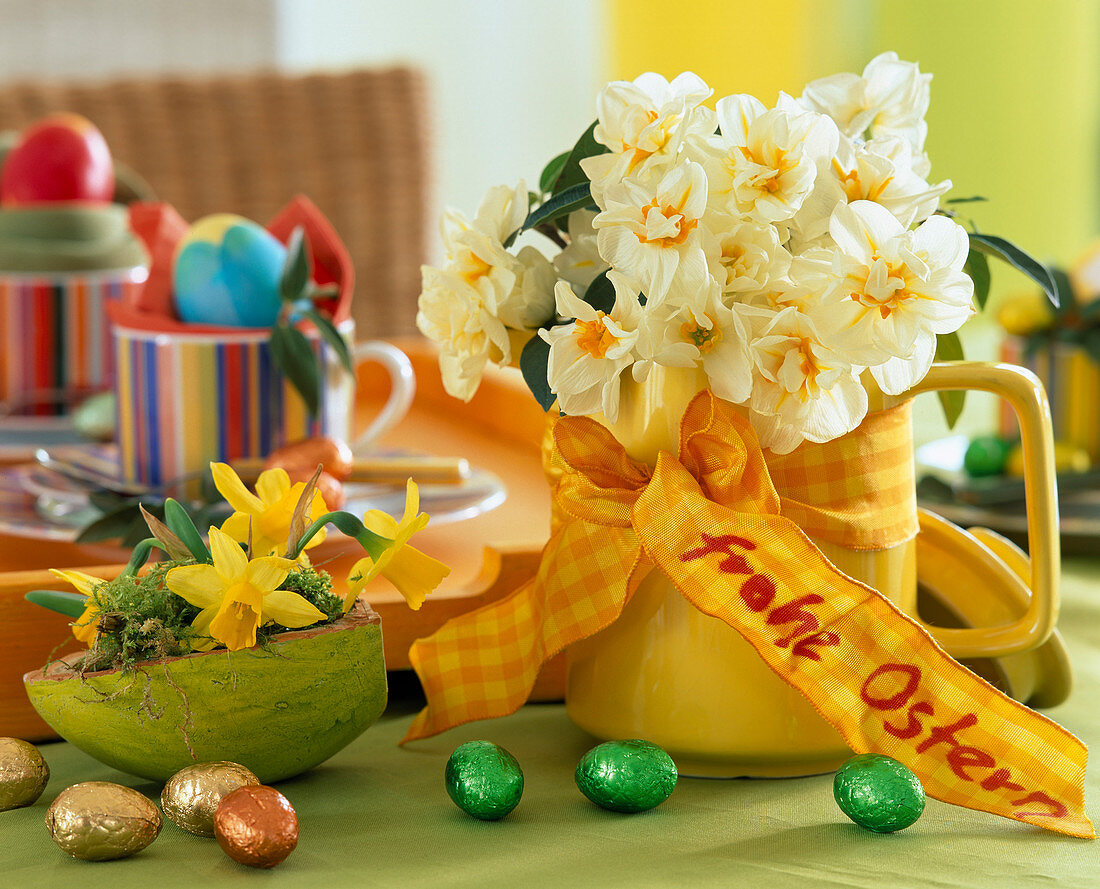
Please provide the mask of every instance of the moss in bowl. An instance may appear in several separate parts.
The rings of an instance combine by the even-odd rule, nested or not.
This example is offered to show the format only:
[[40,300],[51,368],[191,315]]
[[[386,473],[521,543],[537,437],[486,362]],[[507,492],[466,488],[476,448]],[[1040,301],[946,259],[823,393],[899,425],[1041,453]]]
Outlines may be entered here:
[[264,646],[232,653],[224,649],[141,662],[129,670],[115,669],[82,673],[73,655],[23,677],[26,689],[34,708],[61,736],[101,762],[125,772],[162,782],[194,762],[228,760],[246,765],[265,783],[286,779],[323,762],[360,735],[385,709],[387,690],[380,621],[374,612],[360,604],[341,620],[317,628],[290,631],[271,637]]

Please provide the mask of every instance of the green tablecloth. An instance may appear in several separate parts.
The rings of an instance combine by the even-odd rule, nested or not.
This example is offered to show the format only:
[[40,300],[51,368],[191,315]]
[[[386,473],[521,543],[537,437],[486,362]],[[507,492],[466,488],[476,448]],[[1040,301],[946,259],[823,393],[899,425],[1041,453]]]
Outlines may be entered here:
[[[581,887],[640,886],[859,887],[1094,887],[1100,884],[1100,843],[1077,840],[930,800],[922,819],[902,833],[884,836],[867,833],[847,821],[832,801],[830,776],[780,780],[681,780],[671,799],[653,812],[630,816],[602,812],[582,798],[571,780],[576,762],[593,741],[570,724],[561,705],[531,705],[509,718],[459,728],[403,751],[396,746],[416,705],[414,695],[396,694],[389,713],[355,743],[314,772],[279,786],[296,808],[302,825],[299,847],[284,864],[267,873],[233,864],[212,841],[194,837],[167,823],[155,844],[129,860],[93,864],[70,860],[49,841],[42,821],[46,807],[60,790],[77,781],[108,780],[128,784],[156,798],[160,787],[116,773],[64,743],[41,747],[54,773],[43,798],[33,807],[0,814],[0,887],[4,889],[232,887],[394,887]],[[1069,701],[1048,714],[1089,743],[1100,744],[1100,563],[1075,561],[1066,565],[1061,625],[1076,669],[1076,688]],[[472,738],[488,738],[513,751],[525,770],[526,788],[520,807],[501,823],[479,823],[456,810],[443,789],[443,766],[452,748]],[[1100,771],[1093,764],[1087,777],[1087,801],[1094,820]]]

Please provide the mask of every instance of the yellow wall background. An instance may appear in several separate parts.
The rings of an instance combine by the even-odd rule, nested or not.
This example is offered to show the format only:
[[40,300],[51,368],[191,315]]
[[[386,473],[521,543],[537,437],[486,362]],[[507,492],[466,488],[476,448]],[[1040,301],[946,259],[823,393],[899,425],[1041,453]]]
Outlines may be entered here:
[[[687,0],[674,4],[652,0],[608,0],[611,41],[608,79],[630,79],[649,69],[671,77],[683,70],[693,70],[714,87],[716,97],[746,91],[770,105],[780,89],[797,95],[808,80],[840,71],[859,71],[877,53],[892,49],[934,75],[927,146],[935,179],[952,178],[953,196],[984,195],[990,203],[965,207],[982,230],[1008,237],[1043,259],[1065,264],[1075,259],[1100,230],[1100,3],[1084,0],[922,0],[918,2],[859,0]],[[1026,286],[1025,280],[1009,270],[994,269],[996,291]]]

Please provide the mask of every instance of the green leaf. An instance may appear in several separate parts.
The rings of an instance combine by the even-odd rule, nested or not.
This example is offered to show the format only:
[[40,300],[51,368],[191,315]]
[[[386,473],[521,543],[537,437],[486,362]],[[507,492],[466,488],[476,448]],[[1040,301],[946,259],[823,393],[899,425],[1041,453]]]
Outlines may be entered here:
[[550,222],[566,216],[573,211],[583,209],[592,203],[590,184],[586,181],[559,192],[529,214],[519,231],[526,231],[540,224]]
[[1085,334],[1081,341],[1082,348],[1084,348],[1092,358],[1094,362],[1100,363],[1100,331],[1093,330]]
[[971,249],[998,258],[1012,266],[1037,283],[1055,308],[1059,307],[1060,303],[1056,285],[1049,269],[1017,246],[1000,237],[972,232],[969,235]]
[[310,416],[316,416],[319,407],[320,395],[320,375],[315,354],[306,337],[298,329],[280,324],[272,328],[271,337],[269,342],[273,359],[279,368],[302,397]]
[[609,314],[614,306],[615,298],[615,290],[605,271],[595,278],[591,283],[583,296],[583,300],[597,310]]
[[541,173],[539,183],[540,190],[544,193],[550,193],[554,185],[558,179],[571,153],[570,151],[566,151],[553,158],[546,166]]
[[310,307],[303,312],[304,317],[308,318],[316,327],[320,334],[336,354],[342,365],[354,379],[355,370],[346,340],[341,335],[331,320],[320,312],[316,308]]
[[91,543],[115,539],[122,536],[128,531],[134,520],[139,515],[137,502],[132,500],[125,502],[111,510],[82,529],[76,539],[76,543]]
[[1063,269],[1051,266],[1050,271],[1059,299],[1056,315],[1063,316],[1069,313],[1078,313],[1078,307],[1073,294],[1072,286],[1067,272]]
[[140,514],[136,514],[134,519],[126,533],[121,538],[119,543],[122,548],[133,548],[145,538],[148,534],[148,529],[141,517]]
[[79,618],[83,613],[86,607],[86,597],[76,593],[65,591],[43,590],[32,590],[25,593],[24,598],[32,603],[72,618]]
[[195,559],[201,563],[212,563],[211,554],[194,524],[190,516],[181,504],[172,498],[168,498],[164,504],[165,522],[170,530],[175,534]]
[[311,273],[308,243],[303,227],[298,226],[292,232],[287,245],[287,254],[280,281],[280,294],[283,300],[293,302],[305,296],[311,280]]
[[544,411],[549,411],[557,396],[550,389],[547,378],[547,369],[550,345],[537,334],[525,346],[520,357],[520,369],[525,382]]
[[580,161],[588,157],[607,153],[611,150],[594,139],[594,130],[598,122],[594,121],[582,134],[570,152],[562,170],[552,190],[553,194],[557,194],[578,184],[590,182],[580,167]]
[[984,202],[988,201],[988,198],[981,196],[968,196],[966,197],[960,197],[948,199],[943,203],[950,204],[956,204],[980,202]]
[[[945,417],[949,429],[953,429],[961,414],[965,403],[965,390],[944,390],[937,392]],[[956,332],[938,335],[935,356],[936,361],[955,361],[964,360],[964,353],[961,342]]]
[[1100,317],[1100,299],[1095,299],[1080,307],[1080,314],[1083,326],[1095,325],[1098,317]]
[[979,309],[984,309],[989,295],[991,279],[988,261],[985,254],[971,248],[963,270],[970,276],[974,285],[974,297]]

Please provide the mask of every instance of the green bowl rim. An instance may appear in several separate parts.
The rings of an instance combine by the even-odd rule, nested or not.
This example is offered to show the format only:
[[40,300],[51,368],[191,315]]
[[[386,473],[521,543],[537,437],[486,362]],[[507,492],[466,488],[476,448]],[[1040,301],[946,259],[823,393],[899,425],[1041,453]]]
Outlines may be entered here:
[[[288,631],[269,638],[269,644],[278,644],[316,637],[342,630],[382,624],[380,617],[364,600],[358,600],[351,610],[336,622],[317,627]],[[24,674],[23,681],[25,686],[41,682],[64,682],[81,676],[71,668],[72,663],[84,656],[85,651],[79,651],[54,660],[42,667]],[[191,653],[184,655],[153,659],[137,662],[136,666],[165,664],[227,653],[225,648],[218,648],[208,651]],[[84,673],[83,678],[98,677],[121,672],[122,668],[117,668]]]

